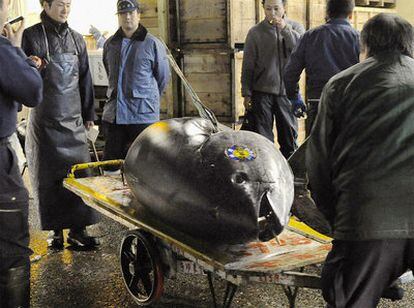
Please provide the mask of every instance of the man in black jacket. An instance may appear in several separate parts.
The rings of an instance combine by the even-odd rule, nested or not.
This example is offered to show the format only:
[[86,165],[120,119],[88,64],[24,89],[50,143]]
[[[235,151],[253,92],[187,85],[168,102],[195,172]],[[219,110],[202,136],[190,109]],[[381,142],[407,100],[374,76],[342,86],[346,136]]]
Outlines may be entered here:
[[91,161],[86,136],[86,129],[93,125],[94,115],[94,95],[85,42],[80,34],[68,27],[67,20],[71,6],[71,0],[40,0],[44,10],[41,14],[41,22],[25,30],[23,37],[23,48],[27,55],[36,61],[44,81],[44,98],[42,104],[31,112],[26,141],[26,153],[35,202],[39,206],[41,225],[44,230],[52,230],[49,235],[48,243],[51,248],[63,249],[63,229],[70,228],[67,241],[69,244],[88,247],[93,247],[99,244],[97,240],[86,233],[86,226],[96,223],[98,219],[96,212],[85,205],[81,199],[63,187],[62,181],[73,164]]
[[330,307],[376,307],[383,292],[391,283],[409,268],[414,270],[414,112],[414,91],[413,26],[402,18],[391,14],[380,14],[367,21],[361,34],[362,49],[365,53],[366,59],[333,77],[324,88],[316,121],[309,140],[307,156],[307,169],[314,199],[318,207],[332,224],[334,236],[333,247],[326,260],[322,274],[322,285],[323,295]]
[[0,0],[0,32],[6,36],[0,36],[0,65],[1,69],[0,80],[0,307],[29,307],[30,297],[30,265],[29,256],[31,252],[29,247],[28,208],[28,193],[24,186],[17,164],[16,156],[10,144],[9,138],[16,130],[18,103],[31,107],[38,105],[42,99],[42,80],[33,62],[27,58],[20,48],[24,26],[22,23],[16,32],[11,29],[10,25],[3,26],[8,15],[9,5],[9,0]]

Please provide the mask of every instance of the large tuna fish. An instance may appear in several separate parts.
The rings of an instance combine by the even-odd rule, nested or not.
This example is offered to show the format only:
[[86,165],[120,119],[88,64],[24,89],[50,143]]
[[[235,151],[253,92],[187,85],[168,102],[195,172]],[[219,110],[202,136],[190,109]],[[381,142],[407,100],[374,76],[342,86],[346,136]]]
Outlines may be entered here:
[[125,161],[125,175],[128,183],[138,201],[155,215],[161,221],[196,238],[200,238],[219,244],[236,244],[258,239],[266,240],[280,233],[288,221],[294,194],[293,175],[286,160],[269,140],[253,132],[225,130],[218,132],[210,121],[200,118],[182,118],[158,122],[145,130],[132,144]]

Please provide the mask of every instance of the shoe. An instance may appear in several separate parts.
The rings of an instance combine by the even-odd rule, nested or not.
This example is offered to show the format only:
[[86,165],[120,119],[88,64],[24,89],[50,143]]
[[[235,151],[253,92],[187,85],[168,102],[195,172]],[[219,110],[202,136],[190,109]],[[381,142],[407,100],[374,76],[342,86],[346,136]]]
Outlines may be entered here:
[[49,232],[47,239],[48,247],[54,249],[63,249],[64,245],[64,241],[63,232],[62,230],[53,230]]
[[85,228],[81,228],[83,229],[70,229],[67,239],[67,243],[71,245],[88,248],[93,247],[99,246],[100,245],[100,241],[95,237],[89,236]]

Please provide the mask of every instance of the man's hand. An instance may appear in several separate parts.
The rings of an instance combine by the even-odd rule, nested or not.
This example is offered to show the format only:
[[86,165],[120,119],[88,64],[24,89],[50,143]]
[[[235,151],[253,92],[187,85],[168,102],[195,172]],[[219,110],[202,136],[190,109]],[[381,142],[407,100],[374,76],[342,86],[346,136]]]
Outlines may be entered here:
[[295,117],[300,118],[305,116],[307,110],[306,106],[301,97],[296,98],[298,99],[294,99],[290,100],[290,101],[292,105],[292,111],[295,116]]
[[275,17],[273,20],[273,24],[279,29],[281,30],[285,28],[286,26],[286,22],[284,18],[282,17]]
[[31,55],[31,56],[28,57],[35,63],[37,69],[40,71],[46,66],[48,62],[44,59],[42,59],[39,57]]
[[7,37],[13,46],[17,47],[21,47],[22,39],[23,32],[25,27],[24,22],[24,20],[23,20],[17,30],[13,30],[13,29],[10,24],[6,24],[4,27],[4,33],[5,37]]
[[250,110],[252,107],[252,101],[250,96],[246,96],[244,97],[244,101],[243,103],[246,110]]
[[88,130],[92,127],[94,126],[94,122],[92,121],[86,121],[85,120],[84,125],[86,129],[87,130]]

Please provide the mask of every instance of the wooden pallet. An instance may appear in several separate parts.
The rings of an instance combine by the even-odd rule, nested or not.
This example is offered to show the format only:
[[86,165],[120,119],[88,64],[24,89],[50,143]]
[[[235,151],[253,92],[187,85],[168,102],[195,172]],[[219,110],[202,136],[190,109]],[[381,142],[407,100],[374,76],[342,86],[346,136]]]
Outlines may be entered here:
[[361,6],[381,7],[393,8],[397,5],[396,4],[397,0],[357,0],[355,1],[356,5]]

